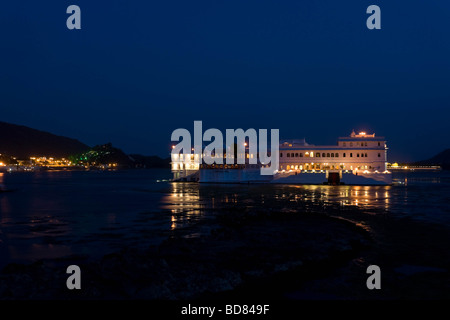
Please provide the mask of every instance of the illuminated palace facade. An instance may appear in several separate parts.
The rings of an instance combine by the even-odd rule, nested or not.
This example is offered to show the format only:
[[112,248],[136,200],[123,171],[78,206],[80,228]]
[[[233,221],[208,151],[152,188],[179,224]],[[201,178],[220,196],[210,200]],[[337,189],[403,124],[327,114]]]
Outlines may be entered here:
[[388,185],[392,183],[391,173],[387,169],[387,148],[385,138],[362,132],[357,134],[353,131],[349,137],[339,137],[336,145],[324,146],[309,145],[305,140],[289,140],[281,142],[279,148],[279,166],[273,175],[260,175],[260,164],[249,164],[249,159],[258,156],[250,153],[247,146],[245,155],[237,154],[237,157],[246,157],[245,164],[236,164],[208,165],[199,163],[197,154],[185,155],[172,155],[172,163],[173,181],[189,181],[221,183],[278,183],[301,184],[338,184],[361,185]]
[[385,172],[387,164],[387,149],[386,142],[384,137],[378,137],[373,134],[366,134],[364,131],[357,134],[353,131],[349,137],[339,137],[337,145],[323,146],[310,145],[303,140],[295,140],[283,141],[280,145],[280,166],[279,171],[284,172],[294,171],[341,170],[356,172]]

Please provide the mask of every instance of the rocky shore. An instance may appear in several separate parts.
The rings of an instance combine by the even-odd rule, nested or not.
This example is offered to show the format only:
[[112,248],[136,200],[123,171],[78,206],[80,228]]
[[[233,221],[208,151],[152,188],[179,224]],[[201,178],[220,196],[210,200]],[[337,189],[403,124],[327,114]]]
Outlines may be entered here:
[[[0,275],[0,298],[5,299],[186,299],[211,297],[211,294],[230,292],[256,282],[264,282],[282,273],[297,272],[319,263],[328,264],[333,268],[335,262],[355,257],[357,252],[368,245],[369,240],[365,231],[345,221],[331,218],[319,213],[310,213],[300,214],[294,210],[280,211],[268,209],[250,209],[243,207],[229,207],[218,213],[210,234],[197,237],[188,237],[184,234],[174,234],[160,245],[151,247],[145,250],[126,249],[116,253],[107,255],[95,261],[83,256],[73,256],[62,259],[42,260],[30,265],[9,264]],[[82,271],[82,290],[69,291],[66,287],[66,267],[72,264],[79,265]]]

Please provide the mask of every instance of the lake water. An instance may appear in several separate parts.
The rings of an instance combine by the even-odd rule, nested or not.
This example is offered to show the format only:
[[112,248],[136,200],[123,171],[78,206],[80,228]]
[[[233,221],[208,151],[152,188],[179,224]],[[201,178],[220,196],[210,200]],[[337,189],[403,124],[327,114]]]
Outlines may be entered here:
[[420,172],[394,173],[394,180],[402,183],[394,186],[297,186],[275,185],[201,185],[193,183],[170,183],[171,173],[167,170],[131,170],[127,171],[82,172],[78,171],[59,171],[12,173],[0,173],[0,186],[14,192],[0,193],[0,267],[12,262],[29,262],[44,258],[55,258],[75,254],[84,254],[95,257],[126,247],[142,247],[159,243],[171,235],[174,230],[186,230],[186,234],[194,235],[202,231],[194,222],[211,218],[208,209],[215,209],[238,202],[254,206],[261,206],[269,198],[279,201],[301,201],[312,206],[355,206],[375,212],[387,213],[395,217],[406,217],[450,227],[450,172]]

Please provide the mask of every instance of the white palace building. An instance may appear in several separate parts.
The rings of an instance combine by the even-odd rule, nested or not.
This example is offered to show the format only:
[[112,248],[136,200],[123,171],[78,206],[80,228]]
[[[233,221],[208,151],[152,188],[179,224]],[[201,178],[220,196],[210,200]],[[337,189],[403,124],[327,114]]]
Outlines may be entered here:
[[[173,181],[191,181],[215,183],[275,183],[298,184],[324,184],[373,185],[388,185],[392,183],[391,173],[387,171],[387,147],[385,138],[362,132],[357,134],[353,131],[349,137],[339,137],[336,145],[326,145],[318,146],[308,144],[304,139],[298,140],[285,140],[280,143],[279,152],[279,168],[275,175],[271,176],[260,175],[260,165],[245,164],[223,165],[213,165],[199,164],[194,161],[194,155],[188,156],[184,159],[180,156],[172,156],[172,171],[174,175]],[[249,158],[255,156],[247,153],[245,157]]]

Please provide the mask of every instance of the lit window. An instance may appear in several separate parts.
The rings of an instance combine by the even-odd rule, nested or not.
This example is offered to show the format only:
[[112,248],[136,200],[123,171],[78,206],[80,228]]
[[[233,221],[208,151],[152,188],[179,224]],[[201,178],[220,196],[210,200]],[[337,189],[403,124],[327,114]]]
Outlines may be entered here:
[[316,153],[316,157],[320,157],[320,153]]

